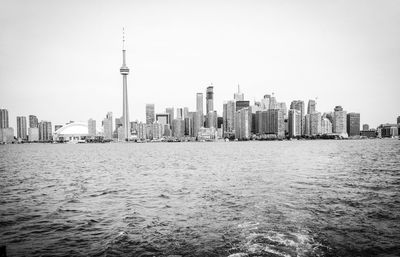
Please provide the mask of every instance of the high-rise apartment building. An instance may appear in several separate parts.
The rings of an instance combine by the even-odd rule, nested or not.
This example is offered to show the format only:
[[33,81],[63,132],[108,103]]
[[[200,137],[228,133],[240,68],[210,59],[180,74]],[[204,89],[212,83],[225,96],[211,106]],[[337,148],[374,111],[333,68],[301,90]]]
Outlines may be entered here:
[[155,119],[155,105],[153,104],[146,104],[146,124],[150,124],[154,123]]
[[27,124],[26,117],[22,116],[17,116],[17,138],[25,141],[26,139],[27,141]]
[[0,128],[9,128],[9,123],[8,110],[6,109],[0,109]]
[[42,142],[51,141],[52,139],[52,127],[51,122],[45,121],[41,121],[39,124],[39,141],[44,141]]
[[29,127],[32,128],[38,128],[38,123],[39,125],[38,118],[34,115],[29,115]]
[[184,121],[180,119],[174,119],[172,123],[172,132],[173,136],[177,138],[181,138],[184,137],[185,127]]
[[112,112],[108,112],[104,120],[103,121],[103,127],[104,139],[110,140],[113,139],[113,123],[112,118],[113,120],[113,116]]
[[332,132],[332,125],[331,121],[327,118],[322,117],[321,120],[321,134],[331,134]]
[[263,131],[265,127],[265,134],[275,134],[277,137],[282,138],[285,136],[285,130],[284,117],[283,112],[277,109],[270,109],[262,113],[265,115],[262,115],[262,125]]
[[307,114],[312,114],[316,112],[316,101],[314,100],[309,100],[308,103]]
[[322,128],[321,127],[321,113],[319,112],[314,112],[308,115],[310,115],[310,135],[314,136],[317,135],[321,135]]
[[347,134],[347,126],[346,122],[347,120],[346,118],[347,112],[342,110],[344,109],[340,106],[336,106],[334,109],[333,120],[333,133],[340,134]]
[[198,136],[198,132],[199,132],[201,127],[203,127],[202,118],[201,114],[198,112],[193,112],[193,136],[196,137]]
[[95,137],[97,132],[96,129],[96,120],[90,119],[88,121],[88,136],[91,137]]
[[217,128],[217,112],[215,111],[211,111],[207,113],[206,126],[208,128]]
[[347,114],[347,120],[346,122],[347,126],[347,130],[348,136],[359,136],[360,134],[360,113],[353,113],[353,112]]
[[234,93],[234,100],[237,101],[244,101],[244,94],[240,92],[240,85],[238,85],[238,89],[237,93]]

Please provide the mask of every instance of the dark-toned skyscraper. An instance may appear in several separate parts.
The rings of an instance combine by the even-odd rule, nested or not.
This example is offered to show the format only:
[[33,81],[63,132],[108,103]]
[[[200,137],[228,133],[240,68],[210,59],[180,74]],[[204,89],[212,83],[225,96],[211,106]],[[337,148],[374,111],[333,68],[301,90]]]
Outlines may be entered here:
[[247,108],[250,106],[250,101],[236,101],[236,111],[238,111],[242,109]]
[[17,116],[17,138],[23,140],[27,140],[27,126],[26,117],[22,116]]
[[170,127],[171,129],[172,127],[171,128],[172,124],[172,120],[175,119],[174,114],[174,108],[172,107],[168,108],[167,107],[165,112],[169,115],[169,119],[168,119]]
[[207,86],[206,97],[206,113],[207,115],[210,111],[214,111],[213,104],[213,86],[209,86],[208,88]]
[[155,120],[155,108],[154,104],[146,104],[146,124],[153,124]]
[[358,113],[348,113],[347,116],[347,130],[348,136],[359,136],[360,134],[360,114]]
[[29,127],[32,128],[38,128],[38,118],[34,115],[29,115]]
[[8,110],[6,109],[0,109],[0,128],[7,128],[9,127],[9,123]]

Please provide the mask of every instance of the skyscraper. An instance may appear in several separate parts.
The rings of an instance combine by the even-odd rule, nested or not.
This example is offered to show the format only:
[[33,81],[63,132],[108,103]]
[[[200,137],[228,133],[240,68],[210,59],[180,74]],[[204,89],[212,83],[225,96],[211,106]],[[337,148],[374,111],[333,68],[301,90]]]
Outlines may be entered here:
[[234,93],[234,100],[237,101],[244,101],[244,94],[240,92],[240,86],[238,83],[238,92],[236,93]]
[[348,136],[359,136],[360,134],[360,113],[348,113],[347,116],[347,130]]
[[331,134],[332,132],[332,124],[330,120],[328,118],[322,117],[321,122],[321,134]]
[[210,113],[209,112],[214,110],[213,99],[213,86],[209,86],[208,88],[207,86],[206,95],[206,114]]
[[130,123],[129,122],[128,99],[127,90],[127,76],[129,73],[129,69],[126,65],[126,60],[125,39],[125,35],[123,35],[123,50],[122,48],[123,56],[123,63],[121,69],[120,67],[120,72],[123,77],[123,122],[122,120],[123,128],[123,139],[126,140],[130,137],[129,133],[130,129],[129,128]]
[[228,138],[234,135],[234,131],[235,121],[234,123],[235,115],[235,101],[229,101],[226,103],[224,103],[223,108],[223,133],[224,137],[228,137]]
[[41,121],[39,124],[39,140],[44,142],[53,140],[52,139],[52,127],[51,122],[45,121]]
[[344,135],[346,136],[347,135],[346,114],[347,114],[345,110],[344,112],[343,109],[341,106],[337,106],[334,108],[333,121],[333,133]]
[[250,101],[236,101],[235,106],[236,104],[236,111],[238,111],[244,108],[248,108],[250,105]]
[[96,135],[96,120],[90,119],[88,121],[88,136],[91,137],[95,137]]
[[184,116],[183,109],[181,108],[177,108],[177,113],[176,117],[177,119],[181,119],[181,121],[184,117],[182,116]]
[[250,139],[251,134],[252,120],[252,114],[249,108],[243,108],[235,113],[235,138],[242,140],[246,140]]
[[369,125],[367,124],[363,124],[362,128],[364,128],[361,130],[365,131],[369,131]]
[[169,115],[169,119],[168,119],[170,127],[172,128],[172,121],[175,117],[174,116],[174,108],[172,107],[168,108],[167,107],[165,112]]
[[268,110],[269,108],[271,97],[270,95],[266,94],[261,101],[261,108],[264,112],[264,110]]
[[200,127],[203,127],[204,121],[203,103],[203,93],[197,93],[196,96],[196,111],[198,114],[200,118]]
[[308,104],[307,114],[312,114],[316,112],[316,101],[314,100],[310,100],[309,99]]
[[112,112],[108,112],[104,120],[103,121],[103,125],[104,139],[111,140],[113,137],[113,124],[112,120],[113,116]]
[[9,127],[9,123],[8,110],[6,109],[0,109],[0,128],[7,128]]
[[313,135],[320,135],[321,133],[321,113],[319,112],[315,112],[308,115],[310,115],[310,134]]
[[184,107],[183,110],[183,118],[187,118],[189,113],[189,108],[188,107]]
[[300,110],[292,109],[290,109],[289,112],[288,119],[288,123],[289,137],[293,137],[300,136],[301,134],[301,121],[302,119]]
[[305,134],[305,106],[304,101],[300,100],[295,100],[291,102],[290,109],[295,109],[300,111],[301,119],[301,130],[300,134],[303,135]]
[[153,124],[155,120],[155,105],[153,104],[146,104],[146,124]]
[[26,140],[27,138],[27,126],[26,117],[22,116],[17,116],[17,138],[22,140]]
[[34,115],[29,115],[29,127],[32,128],[38,128],[38,118]]
[[167,125],[170,124],[169,118],[169,114],[165,113],[166,114],[156,114],[156,121],[161,124],[163,125]]

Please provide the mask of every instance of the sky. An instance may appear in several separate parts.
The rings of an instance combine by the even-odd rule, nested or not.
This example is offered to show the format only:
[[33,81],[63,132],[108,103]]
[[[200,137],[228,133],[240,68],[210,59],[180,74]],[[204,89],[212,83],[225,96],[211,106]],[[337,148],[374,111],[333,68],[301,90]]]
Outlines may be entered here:
[[74,121],[85,121],[91,118],[96,119],[99,125],[107,112],[112,111],[115,117],[122,116],[122,77],[119,72],[122,62],[122,27],[126,33],[127,65],[130,69],[128,89],[130,120],[145,121],[145,103],[155,103],[156,113],[164,113],[166,107],[188,107],[192,111],[196,110],[196,92],[204,92],[212,82],[214,89],[214,107],[221,117],[223,102],[232,99],[239,83],[246,100],[258,101],[266,94],[274,94],[278,101],[284,101],[289,108],[291,100],[317,99],[317,111],[327,112],[340,105],[348,112],[361,113],[361,122],[375,127],[382,123],[395,123],[400,110],[400,1],[394,0],[326,1],[322,0],[308,1],[235,1],[177,1],[173,0],[111,1],[0,0],[0,108],[9,109],[10,125],[16,128],[16,116],[36,115],[41,120],[50,120],[54,125]]

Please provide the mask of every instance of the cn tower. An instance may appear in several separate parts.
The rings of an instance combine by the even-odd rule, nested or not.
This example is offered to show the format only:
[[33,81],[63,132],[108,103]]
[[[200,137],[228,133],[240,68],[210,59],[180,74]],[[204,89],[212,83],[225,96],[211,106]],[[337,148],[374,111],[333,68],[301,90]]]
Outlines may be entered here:
[[120,67],[120,72],[123,77],[123,130],[124,135],[123,139],[128,140],[130,136],[129,125],[130,125],[129,120],[128,102],[127,87],[127,76],[129,73],[129,69],[126,65],[126,58],[125,53],[126,55],[125,44],[125,34],[123,29],[123,45],[122,49],[123,57],[123,63],[121,69]]

